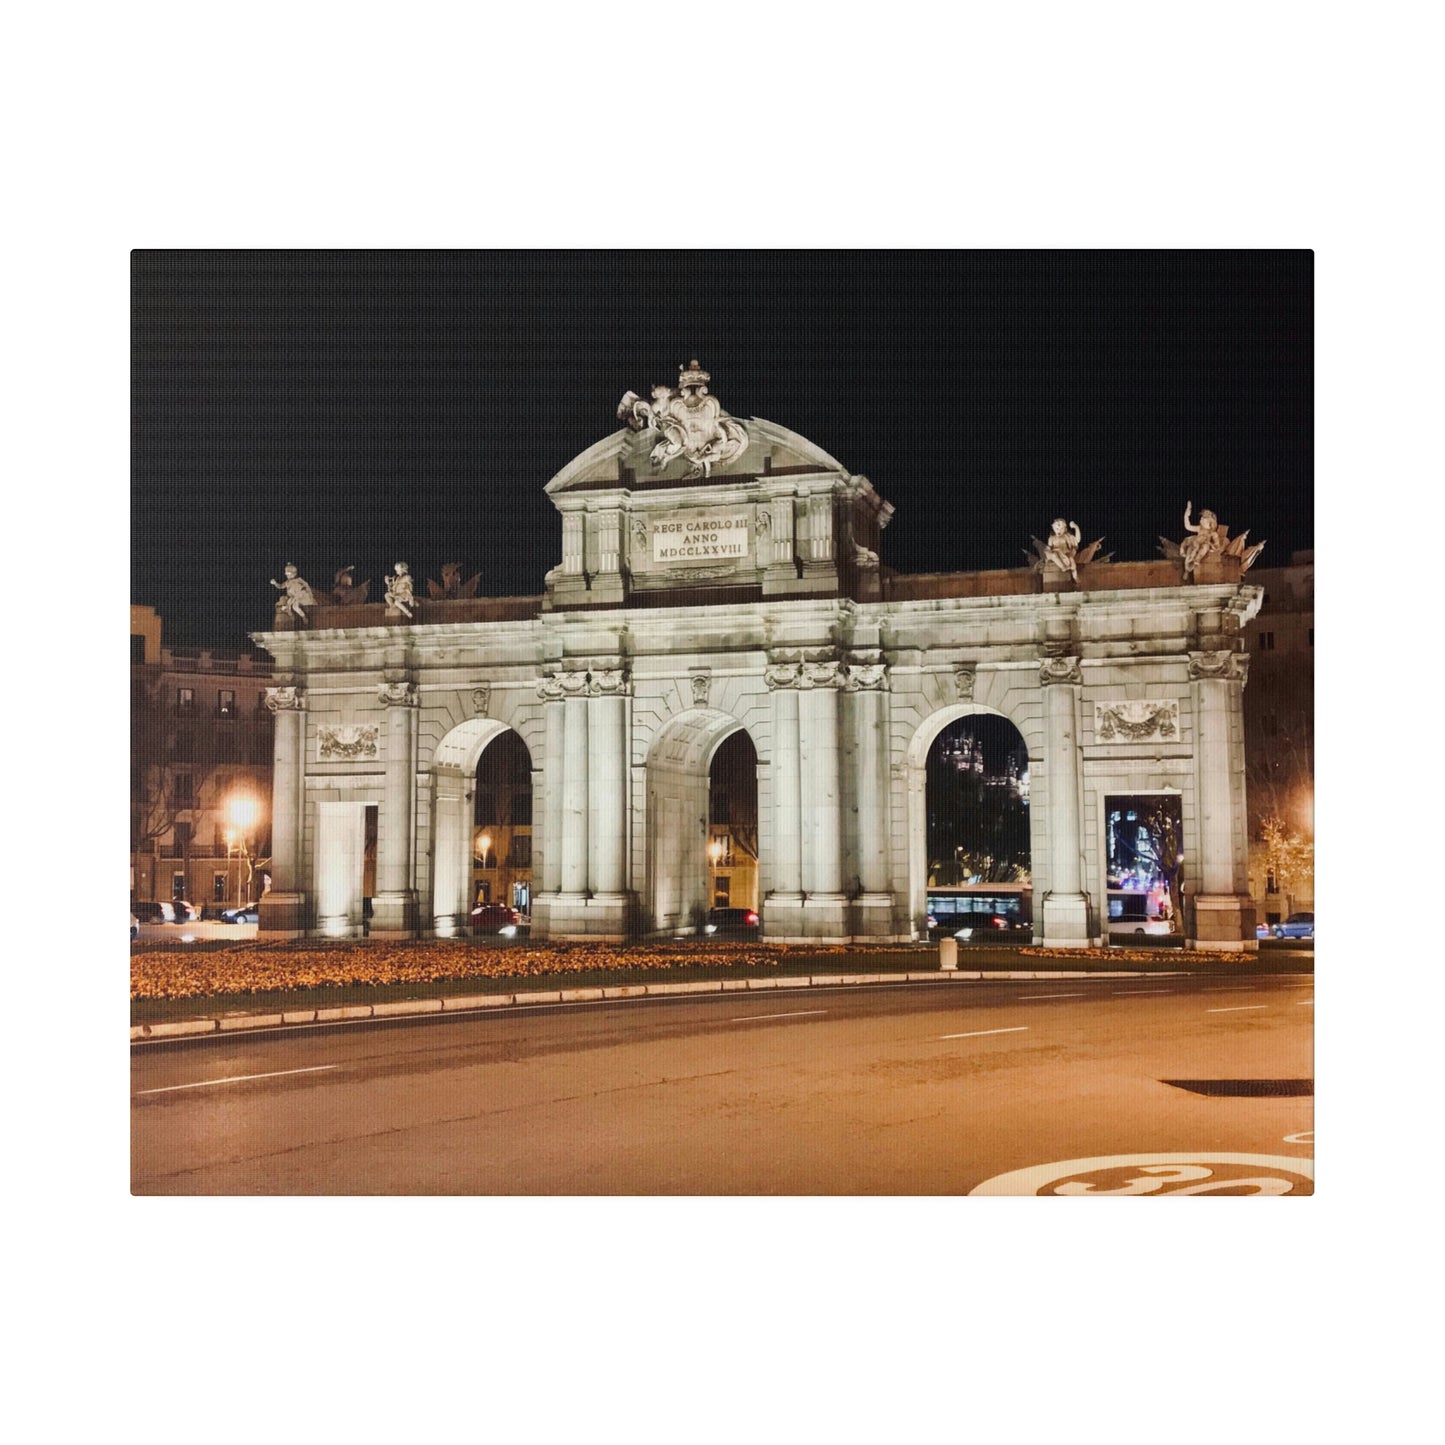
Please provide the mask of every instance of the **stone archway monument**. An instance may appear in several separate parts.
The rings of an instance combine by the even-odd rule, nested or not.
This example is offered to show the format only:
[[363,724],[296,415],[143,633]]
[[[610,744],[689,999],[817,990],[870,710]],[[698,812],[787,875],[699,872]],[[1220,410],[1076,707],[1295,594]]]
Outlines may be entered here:
[[1256,552],[1166,543],[1164,560],[1113,562],[1073,522],[1057,519],[1030,568],[913,577],[880,567],[880,538],[893,510],[868,481],[799,435],[764,419],[729,417],[695,361],[645,399],[628,391],[617,411],[624,425],[566,464],[545,487],[562,520],[561,555],[536,598],[482,599],[442,586],[406,606],[367,602],[364,586],[317,595],[304,617],[279,609],[273,630],[253,635],[276,658],[275,894],[262,904],[262,932],[292,934],[330,930],[353,927],[327,860],[346,856],[354,806],[377,807],[382,915],[391,933],[431,934],[464,926],[452,903],[468,770],[485,738],[506,727],[519,732],[533,760],[533,936],[611,938],[689,928],[705,873],[708,761],[725,738],[745,728],[757,754],[758,890],[765,935],[773,939],[878,940],[917,937],[927,883],[921,770],[928,744],[945,723],[975,709],[1008,717],[1028,745],[1035,925],[1042,942],[1079,947],[1107,938],[1106,797],[1161,791],[1180,796],[1189,937],[1205,948],[1242,951],[1256,946],[1247,877],[1241,702],[1247,667],[1242,630],[1259,609],[1261,590],[1241,580]]

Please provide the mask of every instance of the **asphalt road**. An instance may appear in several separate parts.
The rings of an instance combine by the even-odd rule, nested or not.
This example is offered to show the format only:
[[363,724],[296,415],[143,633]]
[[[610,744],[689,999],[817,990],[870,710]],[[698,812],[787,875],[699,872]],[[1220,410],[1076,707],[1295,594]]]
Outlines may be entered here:
[[1313,982],[1310,977],[1209,978],[1014,982],[809,989],[805,995],[718,995],[309,1027],[132,1046],[132,1189],[134,1194],[600,1194],[779,1195],[1311,1193]]

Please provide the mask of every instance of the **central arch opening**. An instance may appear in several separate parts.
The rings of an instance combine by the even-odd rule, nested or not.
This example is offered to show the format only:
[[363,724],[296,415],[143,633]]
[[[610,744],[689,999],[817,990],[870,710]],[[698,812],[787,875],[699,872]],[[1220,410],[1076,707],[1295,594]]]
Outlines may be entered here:
[[647,757],[647,841],[646,928],[661,935],[704,934],[713,908],[756,910],[759,895],[758,754],[743,724],[729,714],[700,706],[676,715],[654,738]]
[[1002,715],[980,711],[963,715],[943,725],[928,750],[925,765],[926,821],[926,916],[929,935],[971,941],[1007,935],[1014,941],[1032,930],[1032,874],[1028,747],[1018,729]]

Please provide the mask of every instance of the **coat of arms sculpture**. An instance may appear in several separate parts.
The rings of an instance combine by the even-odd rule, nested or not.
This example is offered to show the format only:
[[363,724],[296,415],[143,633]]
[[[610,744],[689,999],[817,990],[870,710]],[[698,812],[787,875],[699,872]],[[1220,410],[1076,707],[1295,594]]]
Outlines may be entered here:
[[694,358],[688,366],[681,367],[677,389],[659,385],[652,388],[652,401],[645,401],[629,390],[618,405],[617,416],[634,432],[656,430],[662,437],[649,454],[652,464],[661,471],[681,456],[692,465],[683,480],[709,477],[713,467],[734,460],[748,448],[748,432],[740,422],[724,413],[719,402],[708,390],[709,375]]

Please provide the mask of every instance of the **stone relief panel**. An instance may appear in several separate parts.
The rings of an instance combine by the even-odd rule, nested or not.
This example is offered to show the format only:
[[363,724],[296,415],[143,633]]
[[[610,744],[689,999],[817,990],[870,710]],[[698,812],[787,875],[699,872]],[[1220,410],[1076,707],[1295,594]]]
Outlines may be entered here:
[[317,752],[319,761],[349,761],[378,758],[379,752],[379,727],[375,724],[352,724],[348,725],[322,725],[317,729]]
[[405,706],[416,707],[419,703],[419,693],[415,685],[403,682],[392,682],[379,685],[377,691],[378,699],[383,706]]
[[1173,741],[1179,738],[1179,703],[1175,700],[1162,701],[1136,701],[1100,702],[1095,704],[1095,739],[1100,742],[1111,741],[1133,742],[1155,739]]

